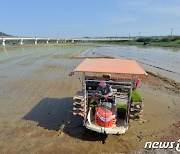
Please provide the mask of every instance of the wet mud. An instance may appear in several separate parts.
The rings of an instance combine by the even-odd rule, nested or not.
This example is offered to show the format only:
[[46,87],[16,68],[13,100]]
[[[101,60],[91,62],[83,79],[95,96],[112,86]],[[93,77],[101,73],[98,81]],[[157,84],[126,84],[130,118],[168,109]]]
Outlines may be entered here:
[[[83,153],[124,153],[133,152],[143,148],[146,141],[177,140],[172,136],[179,136],[179,130],[177,126],[180,118],[180,101],[179,84],[175,81],[158,74],[149,72],[149,76],[139,85],[139,92],[143,99],[143,115],[140,121],[132,121],[129,129],[125,135],[108,135],[107,137],[97,133],[89,131],[82,126],[82,118],[77,116],[72,116],[72,99],[76,92],[81,89],[81,83],[78,78],[82,75],[76,75],[70,78],[68,75],[78,64],[82,62],[83,58],[71,58],[92,49],[92,46],[74,46],[65,46],[26,48],[23,52],[17,48],[13,50],[1,51],[0,65],[0,153]],[[101,142],[106,137],[106,144]],[[104,56],[94,53],[94,56]],[[176,134],[171,130],[175,130]]]

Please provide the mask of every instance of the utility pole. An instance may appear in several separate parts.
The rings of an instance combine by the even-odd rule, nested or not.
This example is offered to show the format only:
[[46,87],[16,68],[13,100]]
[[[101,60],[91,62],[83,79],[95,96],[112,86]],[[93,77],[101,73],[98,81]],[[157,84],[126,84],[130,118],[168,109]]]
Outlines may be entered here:
[[171,38],[173,34],[173,29],[175,28],[171,28]]
[[130,39],[130,32],[129,34],[129,41]]
[[141,33],[142,32],[139,32],[139,38]]

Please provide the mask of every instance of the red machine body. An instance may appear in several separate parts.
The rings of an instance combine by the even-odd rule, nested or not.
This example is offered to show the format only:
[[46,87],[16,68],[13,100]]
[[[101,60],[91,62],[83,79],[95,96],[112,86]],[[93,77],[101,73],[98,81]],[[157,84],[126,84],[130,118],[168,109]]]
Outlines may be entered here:
[[116,123],[115,110],[111,109],[111,110],[101,107],[97,107],[96,109],[95,118],[95,123],[100,126],[108,128],[114,126],[112,125]]

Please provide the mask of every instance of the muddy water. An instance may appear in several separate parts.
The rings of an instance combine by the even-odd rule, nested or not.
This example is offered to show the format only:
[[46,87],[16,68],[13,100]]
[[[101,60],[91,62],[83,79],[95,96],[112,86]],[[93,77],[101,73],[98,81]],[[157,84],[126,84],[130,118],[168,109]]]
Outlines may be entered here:
[[[85,53],[91,51],[90,49],[96,50],[98,54],[100,54],[95,46],[89,45],[63,45],[61,46],[24,47],[24,48],[5,49],[0,51],[0,153],[73,153],[80,153],[83,151],[84,153],[121,152],[128,152],[139,148],[143,148],[145,142],[157,139],[159,136],[159,132],[163,131],[171,125],[179,120],[179,104],[180,100],[178,96],[174,95],[168,94],[163,91],[155,89],[148,85],[142,84],[139,89],[140,92],[144,100],[145,107],[144,108],[143,123],[132,122],[130,128],[127,133],[122,136],[117,136],[109,135],[104,146],[101,142],[102,138],[100,134],[88,131],[88,130],[81,126],[82,119],[72,116],[72,98],[77,91],[81,89],[81,83],[77,77],[79,76],[68,77],[68,73],[74,69],[83,59],[71,59],[70,57],[75,54],[85,50]],[[99,46],[100,51],[103,50]]]
[[144,47],[140,46],[132,46],[114,45],[105,45],[104,47],[92,48],[94,49],[87,50],[80,55],[85,56],[109,56],[117,58],[126,59],[134,59],[138,61],[145,69],[152,71],[157,72],[165,76],[173,79],[179,82],[180,82],[180,49],[174,48],[151,47],[147,46]]

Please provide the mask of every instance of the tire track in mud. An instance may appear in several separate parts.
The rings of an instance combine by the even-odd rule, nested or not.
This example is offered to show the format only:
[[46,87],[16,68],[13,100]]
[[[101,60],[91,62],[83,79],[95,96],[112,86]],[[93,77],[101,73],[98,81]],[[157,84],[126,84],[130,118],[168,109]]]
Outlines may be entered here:
[[[21,74],[17,74],[16,71],[13,70],[14,66],[15,67],[17,63],[16,59],[18,58],[16,58],[14,63],[16,64],[14,65],[15,64],[9,65],[4,69],[2,69],[4,70],[0,69],[1,71],[0,73],[2,74],[6,74],[7,71],[9,73],[7,74],[12,74],[13,72],[14,79],[15,77],[18,81],[18,79],[22,79],[22,80],[26,78],[27,76],[31,76],[32,72],[32,70],[28,71],[26,71],[29,70],[29,68],[27,68],[27,70],[26,69],[26,67],[22,67],[22,72],[24,72],[24,73],[23,77]],[[21,56],[20,58],[22,63],[23,62],[26,62],[27,59],[30,59],[34,53],[26,55],[23,55],[23,60]],[[7,79],[8,84],[10,83],[12,79],[10,79],[7,77]],[[33,67],[35,71],[37,66],[38,67],[39,66],[35,65]],[[43,54],[42,56],[44,56]],[[47,55],[47,52],[46,53]],[[20,72],[20,69],[19,70]],[[9,82],[8,80],[9,79]]]
[[[20,55],[19,57],[19,55],[15,57],[11,57],[8,59],[6,59],[2,61],[0,61],[0,63],[4,61],[9,62],[16,60],[20,61],[25,59],[22,58],[26,58],[26,60],[28,55],[28,57],[32,57],[33,54],[34,56],[34,52],[29,53],[24,55]],[[12,64],[9,64],[8,66],[6,63],[6,66],[0,70],[3,70],[9,67],[13,66],[17,63],[20,63],[16,61]]]
[[[51,76],[52,77],[48,77],[50,82],[49,83],[50,86],[52,80],[54,80],[54,76],[56,75],[53,75],[58,72],[54,72],[54,74],[51,72]],[[59,72],[61,71],[61,73],[60,72],[61,75],[62,76],[63,76],[62,72],[66,73],[65,72],[64,69],[60,68],[62,69],[60,70],[59,68]],[[53,59],[53,56],[50,58]],[[53,71],[55,71],[54,69]],[[47,75],[49,76],[49,74]],[[62,65],[61,64],[61,66],[62,66]],[[61,78],[62,78],[63,77],[61,77]],[[57,82],[57,81],[56,80],[56,82]]]
[[[151,64],[148,64],[138,60],[135,60],[138,62],[152,67],[162,70],[173,73],[179,75],[180,75],[180,73],[175,72],[167,69],[165,69],[161,67],[156,66]],[[133,59],[125,57],[126,56],[120,56],[129,60],[133,60]]]
[[[59,91],[55,89],[57,89],[58,89],[57,87],[61,86],[62,88],[62,82],[58,82],[59,78],[63,81],[63,85],[65,85],[65,86],[69,84],[67,83],[66,82],[67,77],[66,79],[66,77],[68,74],[66,70],[67,69],[66,66],[67,65],[69,60],[67,59],[60,59],[62,60],[61,64],[62,68],[58,70],[57,69],[55,73],[55,69],[54,72],[51,76],[53,77],[49,77],[53,79],[53,83],[54,82],[56,83],[54,87],[55,91],[53,90],[52,92],[52,89],[48,89],[50,90],[46,93],[50,94],[48,93],[54,93],[54,95],[58,95],[59,93]],[[63,96],[67,96],[66,92],[65,94],[66,89],[65,87],[60,95],[61,97]],[[56,77],[57,73],[56,75],[57,71],[60,72],[60,76],[58,77]],[[67,107],[68,108],[73,105],[68,106],[70,105],[68,104],[67,103],[66,108],[68,111]],[[67,121],[67,117],[63,120]],[[55,79],[54,77],[55,75]],[[50,83],[51,85],[51,82]],[[52,85],[51,86],[52,88]]]
[[[40,92],[35,91],[33,94],[32,92],[31,95],[34,96],[34,94],[35,93],[35,95],[39,95],[39,93],[43,91],[41,90],[45,88],[45,83],[43,87],[42,85],[42,88],[38,87],[38,83],[37,86],[34,87],[32,86],[34,83],[34,82],[30,80],[31,81],[29,85],[29,83],[25,85],[27,86],[23,87],[23,93],[21,89],[17,89],[16,86],[14,89],[16,89],[15,92],[17,93],[16,96],[16,101],[21,102],[21,103],[17,105],[23,105],[24,100],[26,100],[28,95],[25,94],[28,93],[29,89],[28,91],[29,87],[33,87],[35,89],[38,89],[39,91]],[[11,101],[7,101],[9,102],[5,104],[8,106],[8,104],[14,105],[15,101],[13,104],[14,99],[11,99]],[[29,79],[33,78],[33,75],[31,75],[28,77]],[[21,98],[19,99],[17,99],[18,94],[19,95],[21,95]],[[38,98],[35,96],[35,97],[31,97],[34,99]],[[35,70],[36,71],[39,67],[36,67]],[[26,78],[25,76],[24,78]],[[25,97],[22,97],[23,96]]]
[[[49,80],[49,86],[46,87],[52,87],[51,83],[51,79],[53,82],[59,83],[58,85],[57,83],[55,88],[54,86],[55,92],[51,90],[53,89],[49,89],[49,91],[45,92],[49,94],[50,93],[56,93],[54,92],[58,93],[60,92],[56,91],[56,86],[57,88],[59,85],[63,86],[61,85],[62,83],[57,81],[59,78],[60,77],[57,78],[56,76],[57,70],[55,73],[55,69],[54,71],[53,69],[54,73],[51,72],[51,76],[49,78],[50,82]],[[68,75],[68,72],[66,75],[65,67],[63,63],[65,62],[63,62],[64,60],[63,58],[62,64],[61,62],[61,66],[64,66],[62,68],[58,70],[58,71],[62,73],[60,73],[61,77],[60,75],[61,80],[62,78],[64,82],[64,76],[66,76]],[[68,61],[67,60],[64,61],[66,62],[67,61],[68,64]]]
[[[104,54],[95,53],[95,55],[93,56],[88,56],[89,53],[93,51],[89,51],[89,52],[84,55],[86,56],[82,56],[78,55],[84,53],[82,52],[70,58],[78,58],[76,59],[80,58],[78,59],[85,58],[116,58],[118,57],[103,55]],[[136,61],[145,65],[153,67],[167,72],[173,73],[179,75],[180,75],[180,73],[167,69],[154,65],[143,62],[139,60],[136,60]],[[134,60],[135,59],[128,58],[124,56],[120,55],[119,54],[120,57],[130,60]],[[96,56],[99,54],[101,56]]]
[[[53,54],[49,59],[41,61],[40,65],[41,67],[34,65],[34,69],[32,73],[28,74],[19,80],[15,80],[9,85],[10,87],[9,92],[11,93],[10,89],[14,91],[14,93],[10,98],[6,98],[7,101],[5,109],[9,109],[8,110],[11,114],[7,116],[7,120],[5,119],[2,121],[8,121],[8,128],[6,129],[12,129],[16,128],[18,130],[15,130],[22,133],[20,135],[20,133],[16,135],[16,137],[20,137],[26,135],[27,132],[30,133],[34,133],[34,129],[33,132],[32,132],[31,128],[34,128],[34,125],[27,127],[26,129],[26,133],[22,132],[21,128],[24,128],[27,123],[29,123],[27,119],[20,119],[22,118],[28,114],[31,110],[39,104],[44,97],[57,98],[66,97],[67,95],[71,95],[72,91],[70,90],[70,94],[67,94],[66,89],[67,91],[67,87],[65,87],[62,91],[60,95],[58,92],[59,86],[65,86],[70,84],[70,89],[74,89],[75,89],[77,82],[73,82],[75,81],[69,78],[68,80],[68,74],[74,66],[73,64],[74,64],[78,63],[70,59],[60,59],[60,62],[59,62],[55,60],[54,61]],[[51,69],[44,72],[37,73],[33,74],[33,72],[36,72],[45,65],[54,64],[62,66],[61,67],[60,69]],[[51,132],[47,130],[37,129],[35,133],[49,133]],[[32,119],[31,121],[33,121],[38,124],[35,127],[39,126],[43,128],[43,126],[39,125],[39,121]],[[41,104],[40,105],[42,110],[48,108],[42,104]],[[71,104],[67,103],[65,111],[66,109],[70,107]],[[39,145],[38,149],[40,149],[44,146],[42,145],[43,144]],[[1,114],[6,115],[7,115],[5,110],[5,112]],[[8,132],[9,131],[5,132],[8,137]],[[12,139],[9,135],[9,139],[11,140]],[[65,122],[67,118],[68,117],[65,117]],[[17,146],[18,142],[14,145]],[[7,145],[10,142],[6,142]],[[47,112],[52,110],[50,109],[51,110],[47,110]],[[41,78],[39,79],[37,81],[37,78]],[[43,84],[44,80],[46,82]],[[23,117],[21,116],[22,114],[23,112]],[[32,123],[30,121],[30,126]],[[75,61],[79,61],[80,60],[75,60]],[[71,63],[69,66],[69,62]],[[14,108],[16,109],[18,110],[14,110]],[[15,127],[18,126],[18,128]],[[54,111],[57,112],[59,111]]]
[[[11,98],[11,101],[7,101],[9,102],[5,104],[8,106],[11,104],[11,105],[15,105],[22,106],[26,104],[22,102],[26,102],[27,98],[28,95],[27,96],[26,93],[28,94],[29,89],[29,87],[34,87],[31,85],[35,84],[31,81],[29,85],[29,83],[24,85],[26,85],[25,88],[23,83],[23,87],[22,89],[20,88],[17,89],[17,87],[13,87],[14,90],[12,91],[15,91],[17,93],[15,98],[16,102],[15,103],[13,98],[12,100]],[[29,80],[33,75],[31,74],[30,76],[28,75]],[[22,80],[26,79],[27,77],[24,77]],[[37,87],[34,88],[39,89],[37,84]],[[33,92],[30,94],[33,95]],[[19,102],[18,104],[16,103],[18,101]],[[37,66],[35,70],[38,68]],[[27,82],[29,81],[27,80],[26,80]],[[39,92],[41,90],[40,88]],[[38,94],[35,92],[34,92],[34,93]],[[19,98],[16,97],[20,96],[19,97]]]
[[180,75],[180,73],[175,72],[167,69],[164,69],[164,68],[153,65],[142,62],[138,60],[137,59],[138,62],[152,67],[165,71],[179,75]]
[[[7,63],[5,67],[1,69],[1,71],[4,70],[6,71],[6,68],[10,67],[10,68],[17,64],[22,62],[23,59],[23,62],[25,57],[25,60],[29,60],[30,59],[34,61],[37,60],[44,58],[44,55],[45,57],[48,56],[47,54],[51,55],[52,53],[53,52],[49,49],[47,49],[47,51],[45,47],[41,48],[39,45],[39,47],[35,47],[37,48],[33,50],[31,48],[29,52],[29,49],[27,54],[27,51],[26,54],[19,55],[15,57],[12,57],[13,55],[10,57],[8,58],[10,59],[4,59],[3,61],[7,62],[5,61],[9,62],[9,60],[12,61],[17,60],[19,61],[15,61],[13,64],[9,64],[7,67]],[[61,54],[65,54],[66,53],[62,53],[65,51],[61,51]],[[1,64],[1,59],[0,62]],[[22,50],[21,48],[20,50]],[[45,54],[44,53],[45,50]],[[43,51],[43,55],[42,53]]]
[[[57,71],[60,72],[58,71],[63,71],[63,67],[60,68],[62,69],[56,70],[58,69],[51,71],[43,72],[43,74],[46,73],[48,74],[48,79],[47,78],[46,76],[46,80],[49,80],[48,81],[48,85],[46,82],[44,87],[47,88],[44,91],[44,98],[41,99],[40,102],[35,105],[35,108],[37,104],[38,106],[41,101],[41,103],[45,103],[45,104],[41,104],[42,106],[41,105],[42,110],[45,109],[47,109],[47,106],[45,106],[50,104],[47,104],[44,102],[44,99],[48,99],[45,101],[50,101],[51,98],[54,98],[54,96],[58,95],[54,93],[57,93],[57,88],[55,88],[59,85],[57,83],[59,82],[57,81],[58,79],[56,76]],[[45,129],[47,129],[46,126],[47,128],[49,124],[48,123],[49,120],[47,118],[44,122],[44,124],[46,125],[42,126],[41,121],[42,120],[38,121],[35,122],[39,123],[36,125],[39,125],[41,127],[45,127]],[[47,114],[50,114],[49,118],[51,118],[49,119],[53,118],[51,114],[52,110],[51,112],[51,108],[50,107],[47,111]],[[54,64],[53,56],[51,58],[53,61]],[[52,112],[57,112],[56,110]],[[53,124],[56,125],[56,124],[57,123]],[[55,97],[58,98],[60,97]],[[50,72],[52,73],[49,73]],[[58,123],[58,120],[57,121]]]
[[[46,82],[43,87],[41,84],[43,83],[40,82],[41,87],[39,87],[38,88],[39,84],[37,84],[37,88],[34,89],[38,89],[38,91],[36,90],[37,91],[33,94],[32,95],[33,97],[31,98],[37,99],[41,99],[40,101],[41,103],[41,101],[44,97],[42,98],[39,97],[45,96],[46,97],[44,98],[50,97],[46,95],[48,94],[49,95],[53,95],[51,94],[55,92],[51,90],[54,89],[56,90],[57,89],[53,87],[52,86],[52,81],[53,83],[55,78],[54,77],[55,75],[53,74],[56,74],[51,72],[51,76],[49,76],[48,81],[49,79],[48,85]],[[36,103],[34,107],[32,108],[36,107],[37,104],[38,106],[38,103]],[[34,84],[33,80],[31,83]],[[59,71],[62,71],[62,69],[60,70],[59,68]],[[43,92],[45,94],[42,94],[42,90]],[[53,88],[49,88],[47,87],[51,87]],[[46,63],[47,65],[47,60]],[[56,85],[58,86],[57,83]],[[31,104],[30,101],[29,103]],[[57,82],[56,80],[55,82]],[[26,94],[25,96],[27,96]],[[44,72],[43,73],[44,75]],[[42,107],[43,109],[43,106]]]

